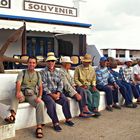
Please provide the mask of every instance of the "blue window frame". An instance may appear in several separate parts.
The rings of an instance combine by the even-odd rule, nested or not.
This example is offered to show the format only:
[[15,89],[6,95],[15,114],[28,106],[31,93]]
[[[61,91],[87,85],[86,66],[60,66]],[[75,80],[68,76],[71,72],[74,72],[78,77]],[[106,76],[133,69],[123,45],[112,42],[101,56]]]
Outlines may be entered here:
[[32,56],[37,56],[41,55],[42,56],[46,56],[48,52],[53,51],[54,51],[54,39],[49,37],[37,37],[29,36],[31,37],[27,37],[27,55]]

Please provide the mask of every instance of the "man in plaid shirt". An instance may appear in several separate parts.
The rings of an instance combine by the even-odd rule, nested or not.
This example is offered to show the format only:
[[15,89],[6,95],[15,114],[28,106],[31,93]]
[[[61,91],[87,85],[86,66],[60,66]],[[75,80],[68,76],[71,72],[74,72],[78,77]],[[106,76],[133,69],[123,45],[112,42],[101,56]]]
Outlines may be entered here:
[[133,75],[134,77],[133,72],[133,70],[131,66],[132,66],[132,60],[130,58],[126,58],[124,66],[120,68],[119,72],[122,78],[122,80],[123,84],[128,85],[132,86],[131,87],[131,92],[133,96],[137,99],[137,103],[140,104],[140,93],[138,88],[140,87],[136,85],[138,84],[135,82]]
[[49,52],[47,55],[47,60],[46,58],[47,64],[46,68],[42,71],[41,72],[43,84],[43,94],[42,98],[45,103],[45,104],[47,108],[47,112],[51,119],[52,119],[53,125],[54,130],[58,132],[62,130],[60,126],[59,127],[59,122],[56,111],[56,103],[62,105],[63,112],[66,119],[65,124],[69,126],[73,126],[74,124],[71,120],[71,115],[70,111],[69,102],[68,100],[62,92],[63,90],[63,84],[60,75],[59,71],[55,69],[55,63],[57,59],[56,58],[53,52]]

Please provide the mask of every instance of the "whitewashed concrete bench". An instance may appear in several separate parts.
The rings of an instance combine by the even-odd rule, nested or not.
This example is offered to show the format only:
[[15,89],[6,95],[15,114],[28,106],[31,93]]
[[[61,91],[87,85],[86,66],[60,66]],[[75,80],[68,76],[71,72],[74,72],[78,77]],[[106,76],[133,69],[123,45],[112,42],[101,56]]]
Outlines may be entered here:
[[[0,74],[0,115],[3,119],[7,116],[8,112],[7,110],[8,110],[10,103],[10,101],[8,101],[9,98],[10,100],[15,91],[15,83],[17,75],[18,74]],[[17,130],[23,128],[34,126],[36,125],[35,109],[28,103],[24,102],[25,103],[20,103],[18,107],[15,124],[15,129]],[[71,108],[72,117],[78,116],[79,112],[79,110],[78,103],[74,100],[69,98],[70,102],[70,110]],[[100,92],[100,101],[99,110],[104,110],[105,108],[105,99],[104,92]],[[64,116],[62,112],[62,108],[61,106],[57,104],[57,111],[59,119],[62,120],[64,119]],[[47,113],[45,113],[46,123],[52,122],[50,121],[52,120],[48,117]],[[45,107],[45,112],[46,112],[46,108]],[[72,74],[73,76],[73,73]]]

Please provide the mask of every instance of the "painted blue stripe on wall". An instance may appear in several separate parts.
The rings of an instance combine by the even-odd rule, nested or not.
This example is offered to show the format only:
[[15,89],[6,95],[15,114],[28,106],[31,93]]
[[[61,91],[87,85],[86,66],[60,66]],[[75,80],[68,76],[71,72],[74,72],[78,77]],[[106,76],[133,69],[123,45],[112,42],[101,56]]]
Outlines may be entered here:
[[8,15],[4,15],[0,14],[0,18],[16,19],[21,20],[30,21],[34,21],[35,22],[36,21],[46,23],[57,24],[70,25],[84,27],[89,27],[93,25],[91,24],[82,23],[74,22],[66,21],[56,20],[48,19],[36,18],[30,17],[18,16]]

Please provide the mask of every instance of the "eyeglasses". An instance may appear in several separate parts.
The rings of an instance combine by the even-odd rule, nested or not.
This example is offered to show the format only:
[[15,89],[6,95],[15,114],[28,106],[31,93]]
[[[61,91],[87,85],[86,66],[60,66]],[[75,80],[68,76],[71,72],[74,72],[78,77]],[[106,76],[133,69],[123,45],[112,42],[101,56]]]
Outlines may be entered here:
[[55,60],[48,60],[50,61],[46,61],[49,62],[55,62]]

